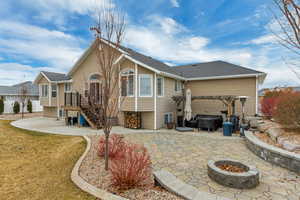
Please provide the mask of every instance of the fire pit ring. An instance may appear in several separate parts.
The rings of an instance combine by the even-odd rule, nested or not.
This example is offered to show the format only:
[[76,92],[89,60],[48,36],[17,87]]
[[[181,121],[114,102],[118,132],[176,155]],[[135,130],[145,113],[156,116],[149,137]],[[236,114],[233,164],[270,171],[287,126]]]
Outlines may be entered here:
[[[208,176],[213,180],[222,185],[229,187],[241,189],[248,189],[256,187],[259,183],[259,172],[255,167],[246,165],[241,163],[241,162],[233,160],[224,159],[224,160],[213,161],[213,160],[208,161]],[[225,165],[223,164],[229,165],[236,166],[244,170],[246,172],[232,172],[221,169],[217,166]]]

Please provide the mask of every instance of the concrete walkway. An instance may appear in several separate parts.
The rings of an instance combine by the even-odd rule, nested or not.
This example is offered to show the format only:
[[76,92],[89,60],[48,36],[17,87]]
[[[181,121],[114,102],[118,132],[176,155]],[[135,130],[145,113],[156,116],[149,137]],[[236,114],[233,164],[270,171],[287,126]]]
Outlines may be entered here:
[[[54,118],[37,117],[35,118],[30,118],[21,120],[13,121],[11,125],[22,129],[41,132],[53,134],[68,135],[78,136],[89,135],[103,134],[103,130],[95,130],[87,127],[67,126],[66,126],[64,121],[62,120],[57,120]],[[141,129],[140,130],[128,129],[120,126],[116,126],[112,128],[112,133],[124,134],[133,133],[152,133],[157,131]]]

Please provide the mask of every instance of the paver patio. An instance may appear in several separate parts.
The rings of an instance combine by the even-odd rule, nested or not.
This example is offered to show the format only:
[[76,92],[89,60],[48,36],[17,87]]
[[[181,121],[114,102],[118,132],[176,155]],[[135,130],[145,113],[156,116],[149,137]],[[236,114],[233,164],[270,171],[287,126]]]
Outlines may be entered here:
[[[163,169],[167,170],[172,173],[180,179],[202,191],[233,199],[270,199],[275,200],[277,199],[300,200],[300,176],[287,170],[273,165],[259,158],[248,150],[243,139],[238,137],[234,137],[226,138],[216,133],[211,134],[203,133],[191,134],[187,133],[163,132],[159,133],[129,134],[124,137],[128,140],[137,143],[144,144],[150,152],[153,162],[154,170]],[[221,159],[228,158],[240,161],[247,164],[256,166],[261,173],[261,182],[259,186],[254,189],[246,190],[233,189],[222,186],[211,180],[207,175],[207,161],[211,159]]]

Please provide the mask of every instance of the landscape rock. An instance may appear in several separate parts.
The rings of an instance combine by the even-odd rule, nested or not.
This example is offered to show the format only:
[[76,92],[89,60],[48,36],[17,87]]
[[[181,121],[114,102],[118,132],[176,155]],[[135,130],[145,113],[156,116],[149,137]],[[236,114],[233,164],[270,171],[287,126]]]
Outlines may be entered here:
[[289,139],[285,137],[277,137],[277,143],[281,145],[283,145],[283,142]]
[[293,143],[293,142],[288,140],[284,140],[282,143],[283,148],[290,151],[300,150],[300,145],[298,144]]
[[277,142],[277,138],[282,134],[282,130],[279,128],[272,128],[274,127],[267,129],[266,132],[269,136],[274,142]]

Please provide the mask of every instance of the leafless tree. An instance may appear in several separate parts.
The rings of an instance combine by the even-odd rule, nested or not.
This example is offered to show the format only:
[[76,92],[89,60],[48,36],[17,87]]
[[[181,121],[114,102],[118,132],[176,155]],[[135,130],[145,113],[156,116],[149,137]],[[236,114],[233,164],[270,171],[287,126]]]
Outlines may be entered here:
[[97,69],[101,77],[100,88],[100,95],[86,91],[85,97],[85,103],[87,103],[89,111],[98,116],[96,116],[98,127],[102,126],[106,138],[105,153],[105,169],[108,170],[108,148],[109,150],[108,142],[113,123],[113,119],[117,119],[119,112],[119,107],[121,103],[119,96],[119,79],[120,69],[118,64],[114,64],[121,55],[119,51],[121,43],[122,42],[125,30],[125,19],[121,12],[115,8],[107,8],[102,8],[97,11],[97,19],[95,25],[89,29],[95,33],[95,49],[97,57]]
[[25,103],[28,96],[28,87],[27,89],[26,84],[23,84],[19,89],[19,93],[21,104],[21,108],[22,120],[24,117],[24,113]]
[[274,17],[281,30],[280,33],[273,29],[273,32],[278,39],[281,45],[282,45],[297,54],[300,55],[300,0],[273,0],[275,5],[278,9],[280,14],[279,15],[274,12]]

